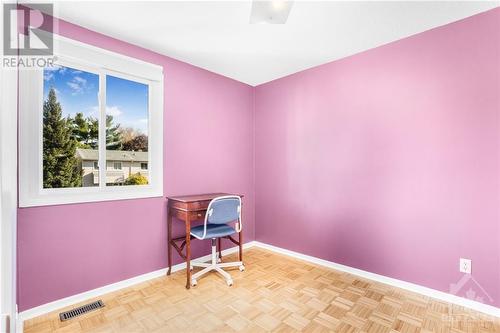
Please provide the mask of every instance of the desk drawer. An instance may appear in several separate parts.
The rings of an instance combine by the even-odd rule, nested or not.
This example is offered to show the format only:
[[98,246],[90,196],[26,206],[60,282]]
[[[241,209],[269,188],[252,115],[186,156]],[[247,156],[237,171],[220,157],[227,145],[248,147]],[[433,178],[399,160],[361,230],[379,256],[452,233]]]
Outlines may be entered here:
[[188,210],[200,210],[207,209],[209,204],[211,200],[207,200],[205,201],[191,202],[187,204]]
[[183,221],[185,221],[187,217],[187,212],[185,211],[178,210],[174,209],[170,209],[170,212],[171,216]]
[[190,219],[193,220],[204,220],[206,212],[207,211],[193,211],[195,212],[190,212]]
[[192,211],[187,211],[179,210],[171,208],[170,211],[171,216],[181,220],[185,222],[188,216],[191,221],[200,220],[204,220],[205,216],[206,210]]
[[193,211],[206,210],[210,202],[210,200],[204,200],[206,201],[190,202],[183,202],[173,201],[169,202],[169,205],[173,208],[179,209],[180,210]]

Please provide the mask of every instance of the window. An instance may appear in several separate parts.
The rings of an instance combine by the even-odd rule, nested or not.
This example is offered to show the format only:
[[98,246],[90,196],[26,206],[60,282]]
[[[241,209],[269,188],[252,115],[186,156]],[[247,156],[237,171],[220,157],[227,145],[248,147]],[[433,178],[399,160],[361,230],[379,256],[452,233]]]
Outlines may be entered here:
[[[122,185],[147,185],[149,182],[148,175],[139,173],[137,169],[137,165],[138,161],[149,160],[148,155],[149,148],[148,133],[148,112],[149,88],[147,84],[127,79],[114,76],[106,76],[106,144],[107,150],[113,150],[113,153],[120,152],[120,156],[113,156],[116,154],[107,154],[107,159],[121,158],[127,166],[122,174],[115,174],[113,178],[106,181]],[[118,169],[116,161],[114,169]],[[121,162],[119,169],[122,170]]]
[[58,188],[98,186],[100,180],[92,175],[94,167],[90,168],[83,155],[89,153],[85,150],[93,150],[98,151],[99,120],[96,114],[99,104],[98,96],[99,88],[99,75],[79,69],[62,66],[56,66],[43,69],[43,121],[42,140],[43,188]]
[[[158,196],[162,196],[162,153],[163,75],[161,67],[58,37],[59,47],[55,66],[42,69],[20,71],[20,177],[20,206],[30,206]],[[107,166],[99,171],[99,165]]]

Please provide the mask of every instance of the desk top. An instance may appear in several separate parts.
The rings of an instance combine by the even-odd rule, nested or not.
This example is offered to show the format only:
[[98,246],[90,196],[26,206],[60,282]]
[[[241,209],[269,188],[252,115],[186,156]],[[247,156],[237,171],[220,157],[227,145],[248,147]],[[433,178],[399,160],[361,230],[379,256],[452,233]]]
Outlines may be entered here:
[[186,195],[178,196],[167,196],[168,201],[176,201],[186,203],[211,200],[215,198],[220,196],[233,195],[237,195],[241,197],[243,197],[243,195],[236,194],[222,193],[209,193],[205,194]]

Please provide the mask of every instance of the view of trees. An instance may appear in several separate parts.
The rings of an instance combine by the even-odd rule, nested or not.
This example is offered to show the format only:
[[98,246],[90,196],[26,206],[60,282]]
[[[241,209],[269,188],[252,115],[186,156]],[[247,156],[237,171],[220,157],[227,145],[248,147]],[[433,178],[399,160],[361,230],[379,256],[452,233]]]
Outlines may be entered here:
[[[55,89],[51,88],[43,106],[43,188],[82,187],[82,174],[78,167],[78,161],[75,155],[77,148],[98,149],[98,134],[99,130],[98,119],[91,116],[85,117],[83,113],[77,113],[73,118],[69,116],[63,117],[62,106],[57,100]],[[106,115],[106,150],[148,151],[148,136],[130,128],[122,128],[120,124],[115,124],[112,116]]]
[[73,131],[72,121],[62,117],[62,109],[60,104],[57,100],[54,89],[51,89],[43,106],[43,188],[80,187],[83,179],[78,169],[78,162],[75,156],[76,149],[78,142],[75,138]]

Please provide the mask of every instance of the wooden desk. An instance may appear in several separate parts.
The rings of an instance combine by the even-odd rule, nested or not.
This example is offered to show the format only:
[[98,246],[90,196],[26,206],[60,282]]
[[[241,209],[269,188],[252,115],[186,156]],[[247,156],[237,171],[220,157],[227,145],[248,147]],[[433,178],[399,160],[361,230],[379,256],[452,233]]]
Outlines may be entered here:
[[[167,206],[168,247],[168,268],[167,275],[171,275],[172,259],[172,246],[186,262],[187,281],[186,288],[189,289],[191,285],[191,276],[190,263],[191,255],[190,242],[194,237],[190,235],[191,225],[191,221],[204,220],[206,211],[211,200],[217,197],[232,194],[222,193],[212,193],[208,194],[204,194],[167,197],[168,201]],[[172,239],[172,216],[184,222],[185,224],[186,235]],[[242,232],[238,232],[238,241],[230,236],[222,237],[228,239],[235,244],[239,246],[239,261],[242,261]],[[221,258],[221,237],[218,241],[219,258]],[[185,247],[185,254],[182,253]]]

